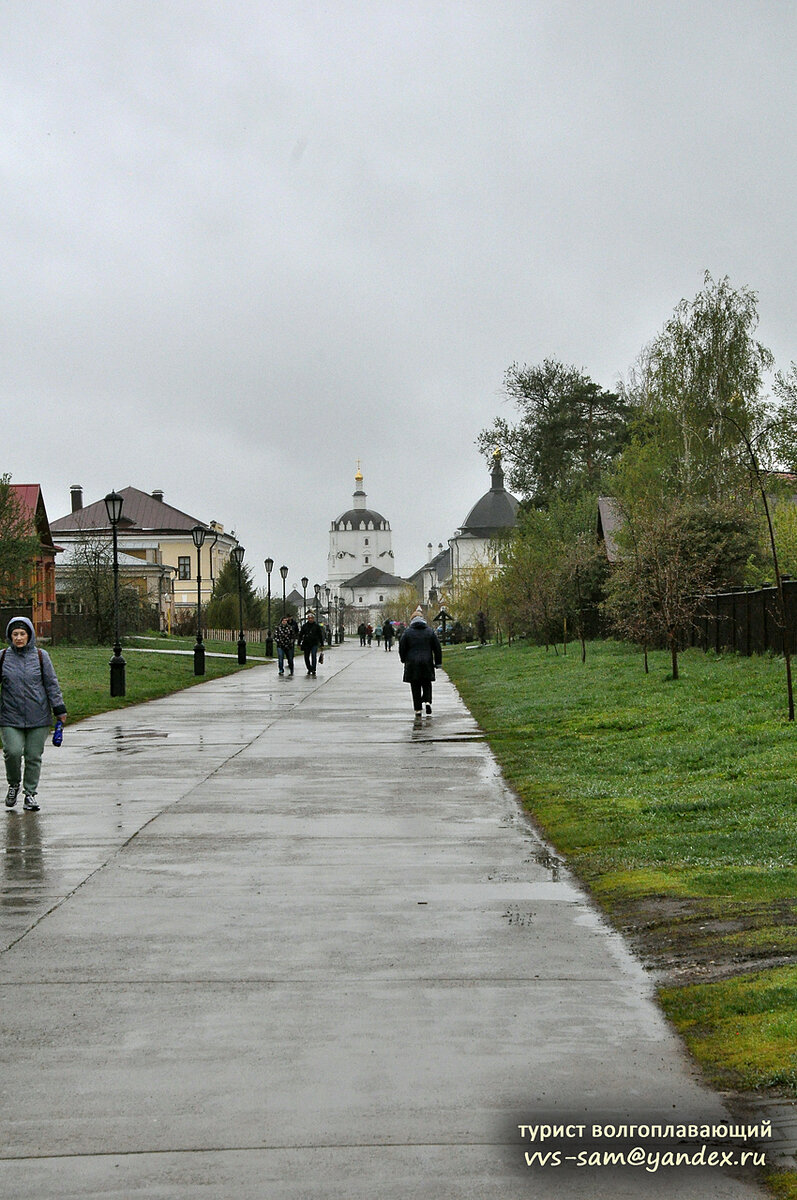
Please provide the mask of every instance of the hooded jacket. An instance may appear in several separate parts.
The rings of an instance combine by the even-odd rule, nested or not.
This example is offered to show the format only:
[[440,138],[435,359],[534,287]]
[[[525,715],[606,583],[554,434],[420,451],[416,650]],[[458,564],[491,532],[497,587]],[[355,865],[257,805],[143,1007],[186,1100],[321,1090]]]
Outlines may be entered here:
[[409,626],[401,636],[398,646],[400,659],[404,665],[403,682],[423,682],[435,679],[435,666],[440,666],[442,662],[442,649],[437,635],[422,618],[418,617],[412,620]]
[[[67,711],[54,669],[48,653],[42,649],[40,661],[33,624],[26,618],[16,617],[9,622],[6,631],[7,648],[4,655],[0,675],[0,726],[19,728],[35,728],[51,725],[51,710],[57,717]],[[23,623],[29,632],[29,640],[24,648],[18,649],[11,644],[11,627]]]

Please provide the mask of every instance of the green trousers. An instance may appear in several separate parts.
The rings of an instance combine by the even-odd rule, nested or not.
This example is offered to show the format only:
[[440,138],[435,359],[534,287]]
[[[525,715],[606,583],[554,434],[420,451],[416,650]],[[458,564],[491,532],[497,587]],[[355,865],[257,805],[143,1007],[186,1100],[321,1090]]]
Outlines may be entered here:
[[[15,786],[22,782],[25,794],[36,794],[40,776],[42,757],[46,740],[50,730],[47,726],[28,728],[2,727],[1,731],[7,783]],[[22,761],[24,757],[24,780],[22,774]]]

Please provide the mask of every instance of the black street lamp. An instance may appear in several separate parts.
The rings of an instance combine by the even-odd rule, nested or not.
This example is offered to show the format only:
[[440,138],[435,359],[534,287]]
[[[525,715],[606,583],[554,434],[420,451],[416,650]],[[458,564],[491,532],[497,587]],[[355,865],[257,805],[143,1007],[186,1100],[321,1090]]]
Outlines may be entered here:
[[239,635],[237,648],[238,652],[238,662],[241,666],[246,663],[247,653],[247,648],[244,634],[243,625],[242,582],[242,567],[245,551],[242,546],[238,545],[231,550],[231,555],[237,567],[238,578],[239,616]]
[[303,594],[302,621],[306,620],[306,590],[309,583],[308,577],[304,576],[301,580]]
[[283,590],[283,597],[282,616],[286,616],[286,580],[289,568],[285,565],[280,567],[280,574],[282,578]]
[[325,589],[326,603],[326,614],[327,636],[327,644],[332,645],[331,613],[330,602],[331,591],[328,586]]
[[201,549],[206,539],[206,528],[196,524],[191,531],[192,540],[197,549],[197,638],[194,650],[194,676],[200,676],[205,674],[205,649],[203,644],[201,618]]
[[266,657],[273,658],[273,643],[271,621],[271,574],[275,561],[271,558],[265,558],[264,564],[267,574],[268,583],[267,600],[267,628],[266,651]]
[[315,604],[315,613],[316,623],[319,619],[319,597],[321,589],[321,584],[314,584]]
[[335,645],[338,645],[340,641],[340,634],[339,625],[340,621],[339,612],[339,603],[340,599],[338,594],[334,599],[334,641]]
[[209,545],[209,558],[210,580],[210,585],[211,597],[213,597],[215,587],[215,583],[213,569],[213,550],[219,539],[219,533],[215,530],[213,540]]
[[121,652],[119,614],[118,552],[117,527],[120,520],[123,506],[123,497],[114,491],[105,496],[105,504],[109,522],[112,528],[113,550],[114,606],[114,624],[115,632],[114,653],[110,663],[110,696],[115,697],[125,696],[126,691],[126,663]]

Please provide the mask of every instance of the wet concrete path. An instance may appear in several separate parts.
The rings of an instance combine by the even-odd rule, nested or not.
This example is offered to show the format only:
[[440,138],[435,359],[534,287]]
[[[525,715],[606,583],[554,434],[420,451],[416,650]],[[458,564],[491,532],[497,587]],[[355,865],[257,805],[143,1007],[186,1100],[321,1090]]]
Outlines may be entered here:
[[716,1099],[701,1087],[651,999],[650,981],[529,829],[469,714],[444,676],[436,688],[434,717],[415,730],[396,654],[350,644],[332,649],[317,679],[279,677],[271,664],[67,729],[62,750],[47,749],[40,793],[42,813],[6,816],[0,969],[2,1135],[0,1193],[16,1200],[103,1197],[370,1200],[518,1200],[525,1197],[695,1197],[735,1200],[760,1195],[754,1185],[716,1170],[669,1171],[526,1168],[517,1126],[549,1114],[585,1124],[665,1112],[673,1122],[722,1118]]

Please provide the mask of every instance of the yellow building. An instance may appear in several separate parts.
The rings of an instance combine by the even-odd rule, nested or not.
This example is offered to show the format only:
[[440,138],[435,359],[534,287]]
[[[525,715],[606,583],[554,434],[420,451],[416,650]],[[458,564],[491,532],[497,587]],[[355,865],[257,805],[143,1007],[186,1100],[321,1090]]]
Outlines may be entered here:
[[[142,569],[141,590],[159,610],[165,625],[177,614],[197,608],[198,574],[201,579],[201,601],[204,606],[211,597],[214,583],[237,541],[216,521],[204,522],[165,503],[162,491],[148,493],[128,486],[119,493],[123,501],[121,517],[117,527],[118,549],[125,554],[171,570],[156,571]],[[51,523],[51,529],[59,544],[65,547],[96,538],[111,540],[112,532],[103,498],[84,506],[81,486],[73,485],[71,489],[72,509],[70,514]],[[197,524],[206,531],[205,543],[198,552],[190,532]],[[131,581],[128,559],[125,571],[126,581]]]

